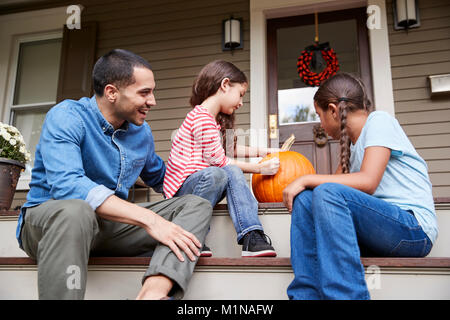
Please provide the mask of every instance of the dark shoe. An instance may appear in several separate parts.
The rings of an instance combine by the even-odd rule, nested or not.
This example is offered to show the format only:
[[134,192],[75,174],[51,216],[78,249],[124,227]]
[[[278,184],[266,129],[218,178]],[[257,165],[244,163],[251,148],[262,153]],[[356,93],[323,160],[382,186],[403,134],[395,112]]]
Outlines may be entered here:
[[212,252],[210,248],[204,244],[201,250],[201,253],[200,257],[210,257],[212,256]]
[[242,257],[276,257],[276,253],[274,249],[271,244],[271,240],[263,231],[259,230],[251,231],[244,236],[243,240]]

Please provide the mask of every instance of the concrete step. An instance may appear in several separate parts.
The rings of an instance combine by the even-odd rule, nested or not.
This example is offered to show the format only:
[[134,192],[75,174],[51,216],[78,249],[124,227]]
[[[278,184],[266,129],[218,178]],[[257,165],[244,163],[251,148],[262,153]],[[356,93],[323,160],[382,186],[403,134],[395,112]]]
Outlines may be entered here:
[[[265,231],[271,238],[278,253],[278,258],[240,258],[241,248],[236,243],[236,233],[224,205],[215,208],[210,232],[206,243],[213,249],[214,258],[201,258],[196,268],[185,299],[219,299],[223,300],[234,299],[242,300],[287,299],[286,290],[293,277],[289,259],[289,236],[290,216],[285,209],[278,205],[262,204],[259,211]],[[439,205],[437,210],[440,232],[439,237],[430,255],[426,258],[362,258],[366,271],[366,277],[372,299],[450,299],[450,235],[446,232],[450,227],[450,206]],[[18,248],[15,238],[15,230],[17,222],[17,214],[1,213],[0,218],[0,269],[0,299],[37,299],[37,268],[34,261],[26,257],[25,253]],[[138,257],[91,258],[89,267],[86,299],[134,299],[141,287],[141,278],[147,268],[150,258]]]
[[[237,244],[235,230],[227,210],[226,205],[218,205],[214,211],[211,228],[206,240],[206,244],[212,249],[214,257],[225,257],[236,258],[241,256],[241,246]],[[290,257],[290,215],[285,208],[274,204],[260,204],[259,216],[264,228],[266,234],[271,238],[273,245],[277,252],[278,257]],[[0,217],[0,250],[0,257],[22,257],[27,255],[19,248],[15,237],[15,233],[17,222],[17,214],[2,214]],[[443,206],[437,206],[437,217],[440,231],[439,236],[429,256],[432,257],[450,257],[450,233],[445,231],[450,229],[450,206]]]
[[[287,300],[286,289],[293,277],[288,258],[200,258],[184,300]],[[366,279],[372,299],[396,299],[400,300],[415,299],[450,299],[450,258],[361,258],[366,270]],[[89,266],[86,299],[134,299],[141,288],[141,279],[151,258],[136,257],[130,258],[117,257],[115,258],[91,258]],[[0,258],[0,299],[37,299],[37,274],[35,262],[28,258]]]

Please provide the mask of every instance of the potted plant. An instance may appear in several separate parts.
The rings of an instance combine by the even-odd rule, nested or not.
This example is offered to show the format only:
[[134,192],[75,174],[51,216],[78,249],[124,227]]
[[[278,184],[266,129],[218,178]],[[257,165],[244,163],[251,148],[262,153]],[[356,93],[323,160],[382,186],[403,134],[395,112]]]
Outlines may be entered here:
[[18,129],[12,126],[0,122],[0,210],[9,210],[12,202],[21,171],[25,170],[25,165],[30,159],[30,153],[26,150],[24,141],[22,136]]

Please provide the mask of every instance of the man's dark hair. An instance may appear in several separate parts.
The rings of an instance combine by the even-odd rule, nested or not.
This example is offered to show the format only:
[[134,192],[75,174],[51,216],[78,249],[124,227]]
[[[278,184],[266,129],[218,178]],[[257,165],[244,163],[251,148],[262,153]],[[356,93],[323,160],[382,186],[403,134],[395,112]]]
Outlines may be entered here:
[[105,86],[111,84],[119,88],[128,86],[134,83],[135,81],[133,74],[135,67],[145,68],[152,70],[150,64],[143,58],[129,51],[121,49],[113,49],[98,59],[94,67],[92,76],[93,80],[93,87],[96,95],[102,97],[103,95]]

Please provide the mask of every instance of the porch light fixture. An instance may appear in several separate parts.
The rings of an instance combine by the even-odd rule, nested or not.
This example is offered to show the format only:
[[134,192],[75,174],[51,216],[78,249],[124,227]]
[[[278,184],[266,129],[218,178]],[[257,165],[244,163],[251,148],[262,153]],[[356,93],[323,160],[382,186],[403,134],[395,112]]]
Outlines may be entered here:
[[222,36],[222,51],[232,51],[236,49],[243,49],[243,42],[242,19],[237,19],[232,17],[223,21]]
[[432,97],[442,95],[450,95],[450,74],[440,74],[438,75],[432,75],[428,76],[430,87],[431,95]]
[[420,25],[419,13],[417,0],[393,0],[394,26],[394,30],[401,30],[419,27]]

